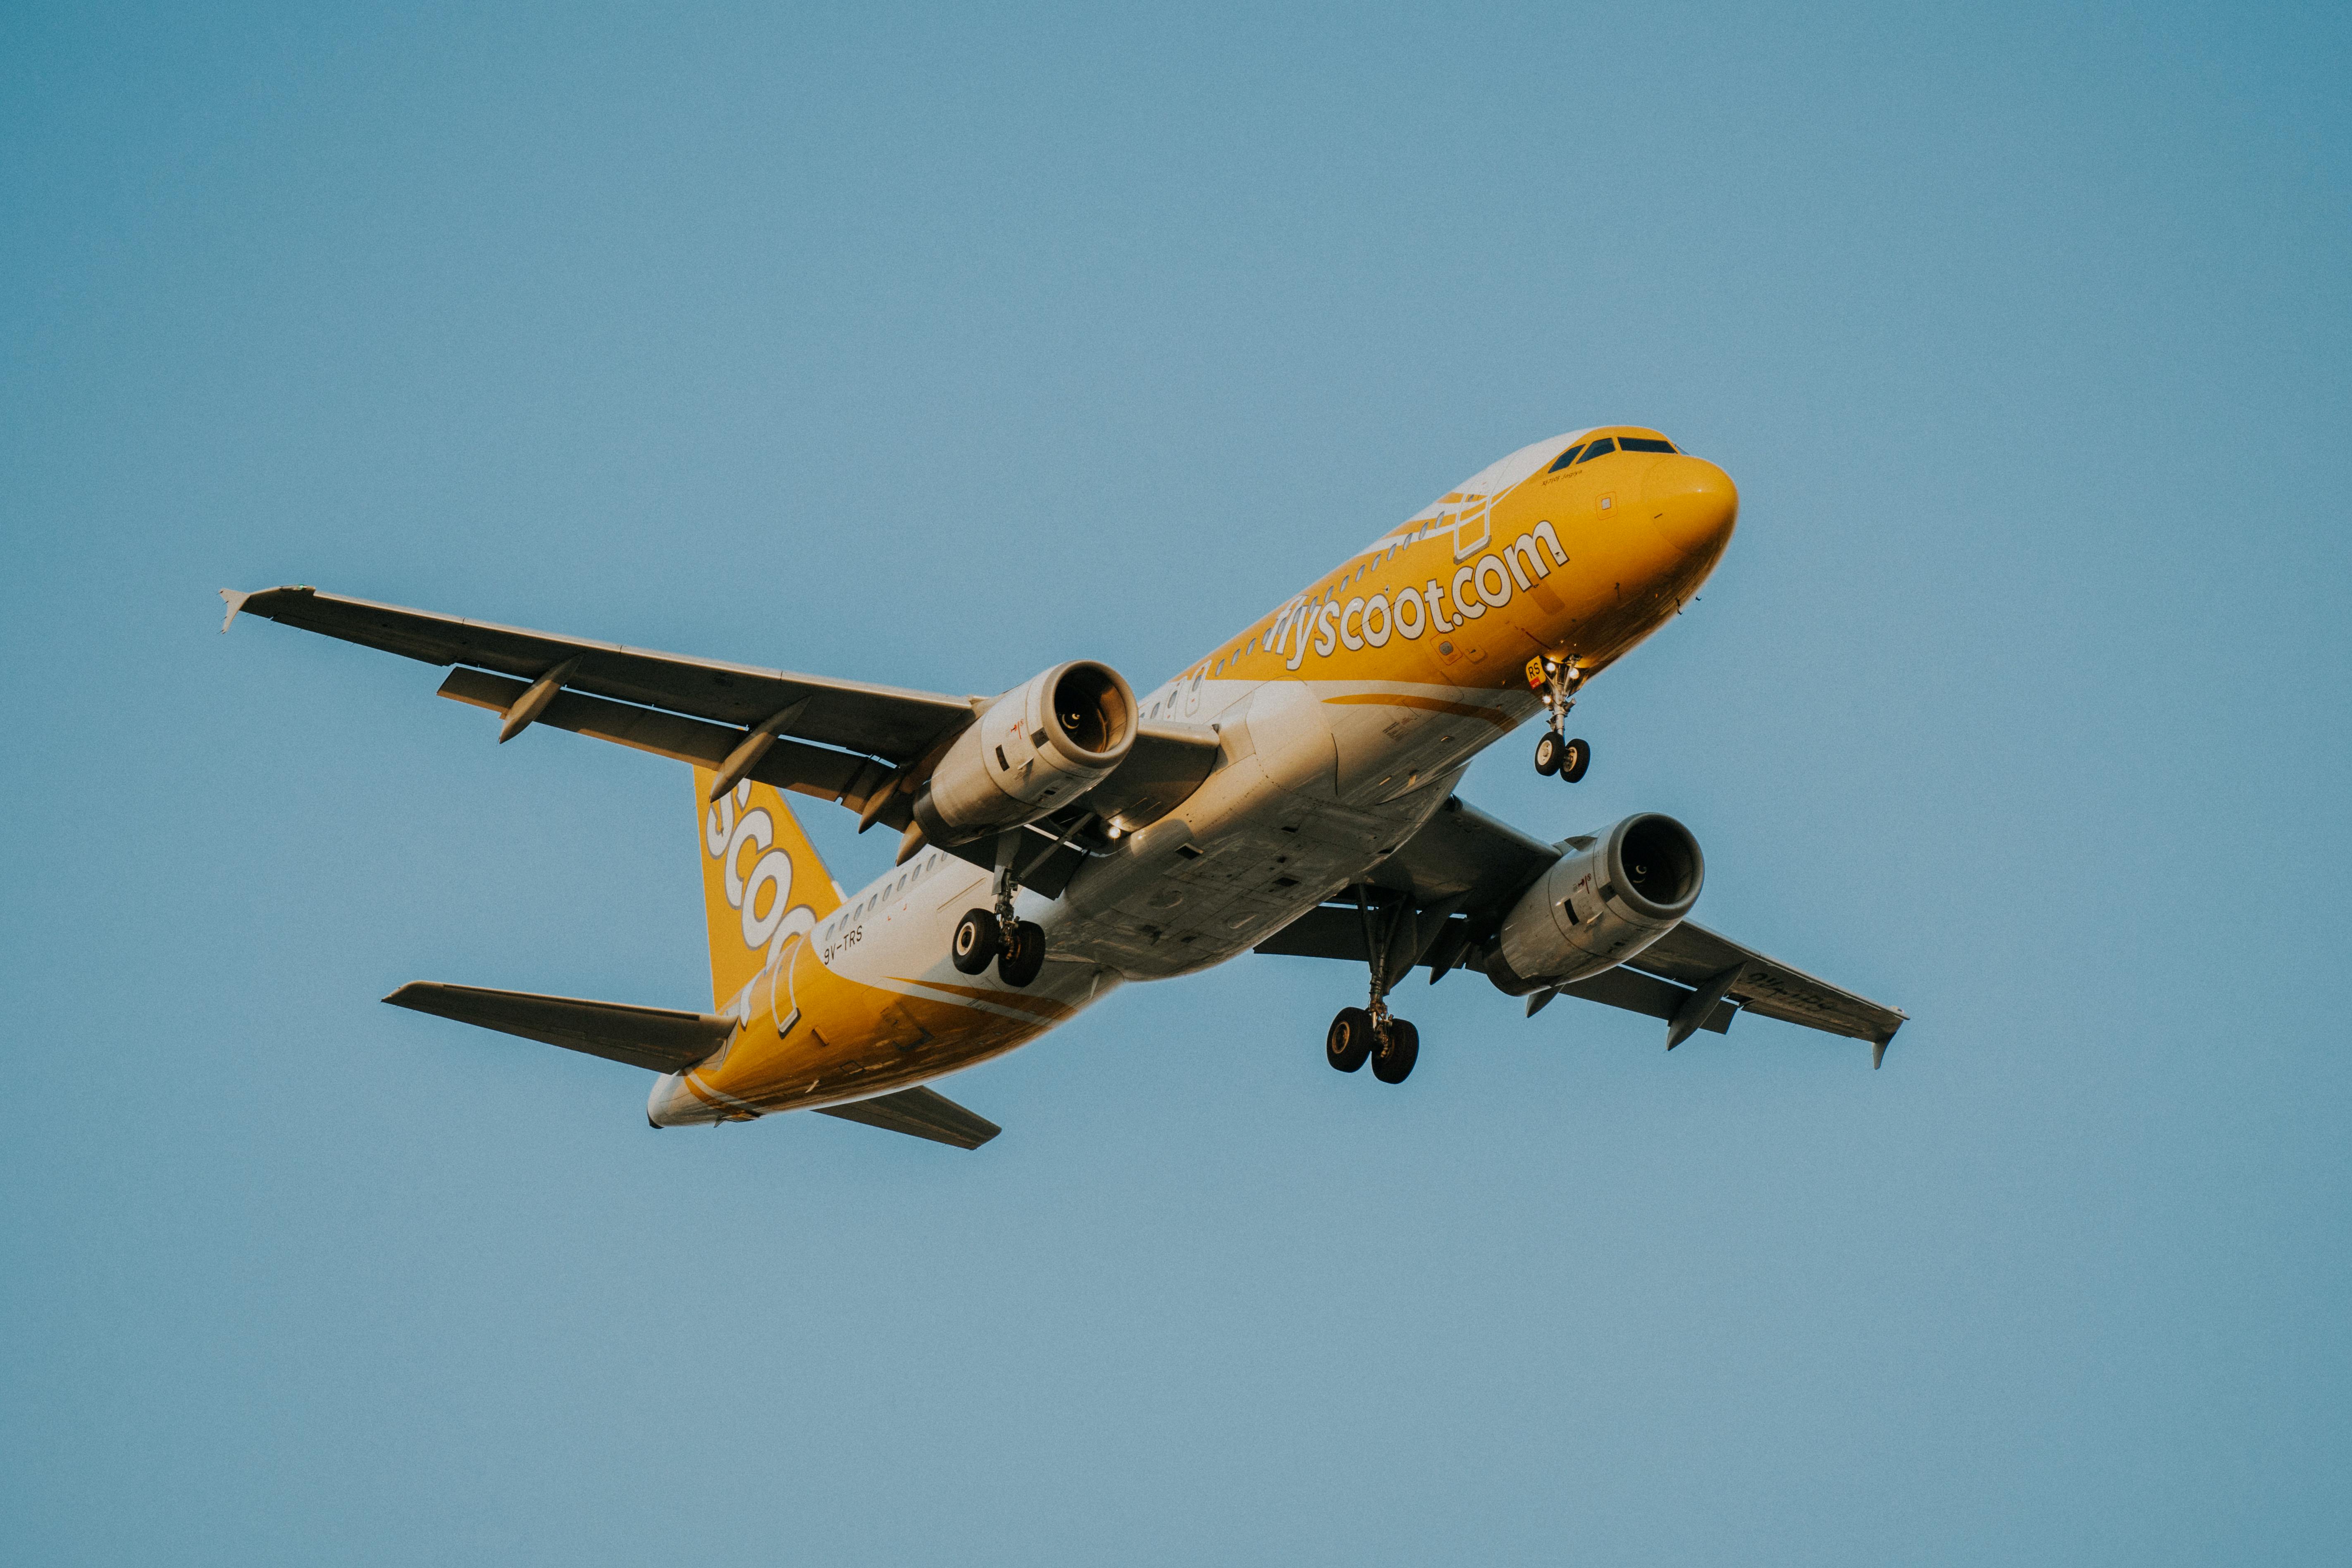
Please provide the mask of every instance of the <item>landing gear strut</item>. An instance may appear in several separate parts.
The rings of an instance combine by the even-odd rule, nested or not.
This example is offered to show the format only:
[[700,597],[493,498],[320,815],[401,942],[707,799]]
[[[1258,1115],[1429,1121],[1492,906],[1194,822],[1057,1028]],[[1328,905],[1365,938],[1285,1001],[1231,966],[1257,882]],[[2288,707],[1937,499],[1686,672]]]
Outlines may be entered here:
[[1387,1084],[1402,1083],[1417,1061],[1418,1031],[1411,1022],[1394,1016],[1387,1006],[1390,959],[1402,934],[1405,968],[1417,957],[1411,928],[1402,924],[1414,919],[1411,903],[1389,916],[1388,930],[1376,935],[1370,910],[1360,889],[1358,895],[1371,971],[1369,1006],[1341,1008],[1327,1032],[1327,1059],[1335,1069],[1354,1073],[1370,1059],[1375,1078]]
[[968,910],[957,925],[950,944],[950,963],[963,974],[980,974],[994,962],[1001,981],[1015,988],[1025,987],[1038,978],[1045,958],[1045,934],[1039,924],[1016,919],[1014,899],[1017,889],[1008,851],[1014,837],[1007,834],[993,879],[992,908]]
[[1528,683],[1541,694],[1547,713],[1547,731],[1537,744],[1534,760],[1538,773],[1547,776],[1556,775],[1571,784],[1580,781],[1590,765],[1591,749],[1587,741],[1565,737],[1565,722],[1584,678],[1575,658],[1561,661],[1544,655],[1528,662]]

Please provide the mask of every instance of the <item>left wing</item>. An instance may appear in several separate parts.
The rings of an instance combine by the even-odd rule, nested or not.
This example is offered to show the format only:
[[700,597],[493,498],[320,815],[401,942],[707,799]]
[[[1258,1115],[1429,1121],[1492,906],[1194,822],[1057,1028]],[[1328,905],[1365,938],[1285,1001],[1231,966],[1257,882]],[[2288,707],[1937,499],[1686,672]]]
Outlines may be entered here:
[[[1433,984],[1488,940],[1517,898],[1565,850],[1588,841],[1547,845],[1454,798],[1448,801],[1415,837],[1378,867],[1349,901],[1319,905],[1256,947],[1255,952],[1366,962],[1378,951],[1393,973],[1425,963]],[[1529,1016],[1562,994],[1667,1020],[1669,1050],[1700,1029],[1724,1034],[1741,1010],[1873,1043],[1874,1068],[1907,1016],[1761,954],[1685,920],[1626,963],[1585,980],[1538,992],[1528,1000]]]
[[1632,967],[1702,991],[1720,986],[1719,994],[1736,1000],[1741,1009],[1824,1032],[1872,1041],[1874,1068],[1882,1061],[1887,1045],[1908,1017],[1901,1010],[1881,1005],[1774,960],[1686,920],[1632,960]]

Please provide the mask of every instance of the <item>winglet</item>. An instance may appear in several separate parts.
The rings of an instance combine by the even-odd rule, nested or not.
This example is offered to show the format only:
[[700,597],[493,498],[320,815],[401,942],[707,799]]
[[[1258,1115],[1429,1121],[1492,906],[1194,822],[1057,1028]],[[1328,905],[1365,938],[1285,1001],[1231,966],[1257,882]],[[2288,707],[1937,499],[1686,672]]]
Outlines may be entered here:
[[1888,1045],[1892,1038],[1891,1035],[1874,1041],[1873,1066],[1874,1071],[1881,1067]]
[[[246,609],[250,600],[282,594],[310,595],[317,591],[310,584],[291,584],[275,588],[253,591],[236,591],[225,588],[218,591],[227,608],[221,629],[225,634],[238,614]],[[270,617],[270,605],[266,602],[263,606],[256,609],[254,613]]]

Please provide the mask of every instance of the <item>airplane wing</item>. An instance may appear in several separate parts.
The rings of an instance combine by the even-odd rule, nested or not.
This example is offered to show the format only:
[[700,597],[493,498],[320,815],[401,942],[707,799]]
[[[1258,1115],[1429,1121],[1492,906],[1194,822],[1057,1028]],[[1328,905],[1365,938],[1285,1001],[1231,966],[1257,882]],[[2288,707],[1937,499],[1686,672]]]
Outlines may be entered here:
[[[1319,906],[1257,946],[1255,952],[1367,963],[1377,945],[1398,973],[1426,963],[1432,983],[1463,963],[1475,946],[1488,938],[1518,895],[1566,848],[1583,847],[1583,839],[1546,846],[1457,799],[1449,799],[1420,833],[1374,870],[1360,895]],[[1700,1028],[1722,1034],[1743,1011],[1873,1043],[1874,1067],[1907,1016],[1769,958],[1686,920],[1628,963],[1594,977],[1538,993],[1528,1000],[1529,1016],[1561,994],[1667,1019],[1669,1049]]]
[[[389,605],[292,586],[246,593],[224,590],[227,626],[240,612],[436,665],[455,665],[439,695],[509,715],[509,734],[523,722],[538,722],[719,770],[762,729],[775,736],[740,775],[859,810],[863,823],[905,827],[911,801],[900,783],[919,773],[975,716],[986,701],[638,649]],[[1135,826],[1172,807],[1195,789],[1215,763],[1218,738],[1205,727],[1154,721],[1141,725],[1129,757],[1086,798],[1089,809]],[[1058,897],[1049,875],[1032,885]]]
[[563,637],[331,595],[298,585],[241,595],[224,590],[230,620],[240,612],[436,665],[463,665],[532,681],[570,660],[579,661],[562,682],[567,691],[593,693],[635,707],[664,710],[740,729],[761,723],[804,699],[809,702],[792,722],[792,734],[805,741],[904,763],[919,755],[945,731],[961,729],[972,716],[971,700],[697,658]]
[[[391,1005],[539,1041],[658,1072],[677,1072],[692,1067],[714,1052],[733,1030],[735,1021],[719,1016],[436,983],[410,983],[383,999]],[[963,1148],[976,1148],[999,1134],[1001,1128],[937,1092],[920,1087],[822,1110],[821,1113]]]

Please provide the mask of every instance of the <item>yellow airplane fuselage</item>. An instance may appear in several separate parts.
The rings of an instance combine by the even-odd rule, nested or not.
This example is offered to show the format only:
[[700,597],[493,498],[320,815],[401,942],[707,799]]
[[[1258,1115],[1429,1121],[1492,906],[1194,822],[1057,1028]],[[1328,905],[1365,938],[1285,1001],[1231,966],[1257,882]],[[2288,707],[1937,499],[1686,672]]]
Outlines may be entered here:
[[[1496,463],[1140,699],[1144,716],[1214,725],[1222,745],[1214,773],[1182,802],[1087,864],[1058,900],[1022,893],[1019,914],[1045,930],[1047,961],[1036,982],[1021,989],[952,968],[948,937],[963,910],[990,902],[989,872],[931,848],[845,900],[828,887],[779,795],[747,784],[708,810],[705,879],[714,931],[742,926],[742,962],[715,970],[715,1005],[737,1028],[717,1056],[656,1083],[647,1112],[657,1125],[735,1119],[855,1100],[937,1079],[1026,1043],[1128,980],[1160,978],[1214,964],[1266,939],[1391,854],[1442,805],[1471,759],[1544,706],[1528,677],[1530,661],[1550,658],[1589,678],[1680,612],[1718,562],[1737,522],[1737,490],[1716,465],[1674,451],[1655,431],[1613,426],[1537,444]],[[1596,448],[1604,437],[1619,449],[1555,467],[1555,456]]]

